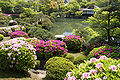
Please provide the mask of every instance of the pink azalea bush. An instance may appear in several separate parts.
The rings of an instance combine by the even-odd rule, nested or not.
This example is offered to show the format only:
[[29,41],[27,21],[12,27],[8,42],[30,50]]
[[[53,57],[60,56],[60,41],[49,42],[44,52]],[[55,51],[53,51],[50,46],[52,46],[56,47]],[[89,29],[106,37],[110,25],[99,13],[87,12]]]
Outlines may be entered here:
[[[91,58],[91,61],[87,60],[89,61],[85,61],[85,63],[81,63],[81,64],[77,66],[78,67],[74,69],[67,73],[65,79],[63,80],[70,80],[68,79],[73,80],[119,80],[120,78],[120,60],[115,60],[114,58],[114,60],[110,58],[108,58],[105,56],[101,56],[99,59],[95,58]],[[74,77],[74,78],[71,77],[75,76]]]
[[13,39],[3,42],[0,43],[0,69],[7,69],[20,70],[20,71],[22,70],[27,71],[27,70],[35,67],[36,63],[37,56],[36,55],[36,49],[33,48],[33,45],[32,45],[27,42],[22,40],[18,40],[14,38],[15,39]]
[[78,52],[80,51],[80,49],[82,46],[83,41],[81,37],[80,39],[80,36],[70,35],[66,36],[65,36],[63,40],[66,44],[68,48],[69,51]]
[[100,56],[104,55],[108,57],[114,58],[115,59],[119,59],[120,57],[120,48],[119,47],[105,46],[100,46],[102,47],[95,48],[90,52],[88,56],[91,58],[93,57],[98,58],[100,58]]
[[14,31],[16,32],[12,32],[10,35],[10,38],[14,38],[19,37],[29,38],[28,34],[26,32],[20,31]]

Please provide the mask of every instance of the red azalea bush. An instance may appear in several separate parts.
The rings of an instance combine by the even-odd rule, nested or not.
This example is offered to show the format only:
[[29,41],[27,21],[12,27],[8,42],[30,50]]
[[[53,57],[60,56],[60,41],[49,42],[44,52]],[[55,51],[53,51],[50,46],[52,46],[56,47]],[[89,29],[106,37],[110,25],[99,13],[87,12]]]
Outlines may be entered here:
[[108,57],[114,58],[115,59],[119,59],[120,57],[120,48],[116,47],[108,46],[100,46],[102,47],[95,48],[90,52],[88,56],[91,58],[93,57],[98,58],[103,55],[107,56]]
[[10,35],[10,38],[14,38],[19,37],[29,38],[28,34],[26,32],[20,31],[14,31],[16,32],[12,32]]
[[69,35],[67,36],[65,36],[63,40],[65,42],[67,46],[69,51],[75,52],[79,52],[81,47],[82,47],[83,40],[81,40],[83,39],[79,37],[81,36]]

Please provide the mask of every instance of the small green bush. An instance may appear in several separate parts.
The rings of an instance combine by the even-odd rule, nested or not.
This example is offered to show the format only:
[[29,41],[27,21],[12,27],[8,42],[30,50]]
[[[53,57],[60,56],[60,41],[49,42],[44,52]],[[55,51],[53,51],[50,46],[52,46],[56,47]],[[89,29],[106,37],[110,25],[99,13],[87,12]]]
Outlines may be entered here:
[[88,59],[85,57],[87,56],[81,55],[79,56],[77,56],[74,61],[75,66],[76,65],[84,62],[84,60]]
[[0,41],[2,41],[4,37],[1,33],[0,36]]
[[64,58],[68,59],[73,62],[74,60],[74,56],[72,55],[68,55]]
[[69,60],[65,58],[61,57],[53,57],[51,58],[46,62],[45,67],[48,71],[47,72],[47,78],[49,78],[49,80],[63,80],[67,72],[71,71],[70,70],[75,68],[74,64]]

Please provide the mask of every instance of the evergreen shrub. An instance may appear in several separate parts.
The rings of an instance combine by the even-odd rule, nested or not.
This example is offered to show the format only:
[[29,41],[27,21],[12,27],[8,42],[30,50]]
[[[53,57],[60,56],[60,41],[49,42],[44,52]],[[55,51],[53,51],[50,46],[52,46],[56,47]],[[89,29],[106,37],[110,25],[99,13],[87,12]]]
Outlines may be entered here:
[[0,41],[2,41],[4,37],[1,33],[0,36]]
[[66,73],[72,69],[76,68],[75,67],[73,63],[69,60],[65,58],[61,57],[53,57],[51,58],[46,62],[45,67],[47,70],[47,78],[50,80],[63,80],[65,76]]
[[70,54],[68,54],[65,58],[70,60],[72,63],[74,60],[74,56]]
[[85,59],[86,61],[87,57],[83,55],[79,55],[81,56],[77,56],[74,60],[74,64],[76,65],[84,62]]

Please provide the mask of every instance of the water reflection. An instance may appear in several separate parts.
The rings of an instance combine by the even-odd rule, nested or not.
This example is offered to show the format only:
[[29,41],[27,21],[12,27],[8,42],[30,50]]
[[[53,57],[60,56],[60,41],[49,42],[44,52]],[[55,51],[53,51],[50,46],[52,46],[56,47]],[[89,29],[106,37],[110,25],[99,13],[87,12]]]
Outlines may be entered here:
[[57,22],[54,23],[54,27],[50,30],[53,34],[58,35],[66,35],[64,36],[68,35],[72,35],[73,33],[73,31],[72,33],[73,29],[78,29],[78,27],[84,27],[88,25],[83,24],[82,21],[86,19],[73,19],[63,18],[61,19],[57,19]]

